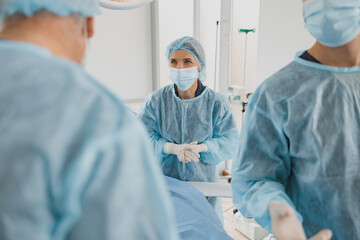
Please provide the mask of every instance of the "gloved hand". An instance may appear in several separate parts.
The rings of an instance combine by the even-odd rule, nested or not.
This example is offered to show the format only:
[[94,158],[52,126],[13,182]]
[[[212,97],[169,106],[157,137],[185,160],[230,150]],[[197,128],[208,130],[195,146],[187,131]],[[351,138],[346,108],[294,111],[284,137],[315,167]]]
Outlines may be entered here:
[[199,160],[200,155],[191,151],[190,146],[191,146],[197,143],[183,144],[177,144],[166,142],[168,143],[165,143],[163,151],[168,154],[172,154],[177,155],[179,161],[186,163],[191,161],[196,162],[200,161]]
[[207,152],[208,148],[206,144],[197,144],[196,140],[195,142],[190,143],[190,144],[189,148],[191,152],[200,156],[199,153],[202,152]]
[[[269,204],[269,211],[271,219],[272,225],[272,230],[274,234],[278,240],[307,240],[304,230],[293,209],[289,205],[274,201]],[[332,236],[331,230],[322,230],[310,239],[308,240],[330,240]]]
[[184,163],[192,161],[195,162],[199,162],[200,154],[198,153],[202,152],[206,152],[208,149],[206,145],[204,144],[197,144],[197,141],[194,141],[189,144],[185,144],[186,146],[185,145],[183,149],[184,153],[185,161]]

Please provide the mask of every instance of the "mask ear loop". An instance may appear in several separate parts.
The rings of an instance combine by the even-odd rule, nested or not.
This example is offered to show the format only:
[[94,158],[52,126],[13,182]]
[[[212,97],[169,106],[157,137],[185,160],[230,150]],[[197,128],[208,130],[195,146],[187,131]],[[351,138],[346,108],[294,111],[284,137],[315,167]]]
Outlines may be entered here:
[[89,44],[88,32],[87,27],[87,19],[86,17],[83,24],[83,28],[82,31],[83,29],[84,43],[84,54],[83,58],[81,62],[81,66],[84,67],[85,67],[86,60],[87,56],[87,52]]

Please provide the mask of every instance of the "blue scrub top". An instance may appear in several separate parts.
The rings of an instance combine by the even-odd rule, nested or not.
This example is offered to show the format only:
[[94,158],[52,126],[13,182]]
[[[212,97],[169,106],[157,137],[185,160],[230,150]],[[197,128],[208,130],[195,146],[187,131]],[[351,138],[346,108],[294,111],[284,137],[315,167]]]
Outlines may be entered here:
[[301,58],[308,61],[321,64],[320,61],[319,61],[315,58],[309,53],[307,52],[309,51],[305,51],[304,53],[299,56]]

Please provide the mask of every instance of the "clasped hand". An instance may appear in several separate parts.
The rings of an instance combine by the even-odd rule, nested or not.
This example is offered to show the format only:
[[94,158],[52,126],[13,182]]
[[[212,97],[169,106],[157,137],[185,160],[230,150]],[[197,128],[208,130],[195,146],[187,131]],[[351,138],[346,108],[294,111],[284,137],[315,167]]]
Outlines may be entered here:
[[198,145],[196,141],[194,142],[189,143],[191,144],[182,144],[166,143],[164,146],[164,152],[168,154],[172,154],[177,155],[178,160],[184,163],[191,162],[199,162],[200,156],[200,152],[206,152],[208,147],[204,144],[199,144]]

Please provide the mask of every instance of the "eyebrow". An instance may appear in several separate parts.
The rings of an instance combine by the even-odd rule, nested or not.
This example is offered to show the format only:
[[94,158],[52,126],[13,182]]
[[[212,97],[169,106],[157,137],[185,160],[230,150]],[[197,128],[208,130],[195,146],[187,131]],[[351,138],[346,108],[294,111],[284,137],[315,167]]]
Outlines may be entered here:
[[[193,61],[193,59],[189,58],[185,58],[180,60],[189,60]],[[179,60],[175,58],[171,58],[170,60],[172,61],[173,60]]]

